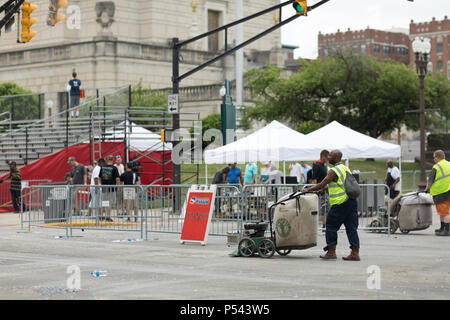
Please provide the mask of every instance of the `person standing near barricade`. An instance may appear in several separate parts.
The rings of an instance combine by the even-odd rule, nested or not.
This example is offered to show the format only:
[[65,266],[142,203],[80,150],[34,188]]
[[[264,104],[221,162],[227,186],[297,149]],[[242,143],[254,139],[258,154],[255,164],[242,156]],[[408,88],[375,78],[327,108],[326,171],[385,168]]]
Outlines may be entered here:
[[133,157],[132,161],[133,171],[139,173],[139,171],[143,168],[141,163],[138,159],[138,154],[136,153]]
[[[228,172],[229,174],[231,167],[227,166],[223,168],[218,170],[215,174],[212,180],[211,184],[215,184],[220,185],[227,184],[227,180]],[[216,191],[215,208],[215,212],[216,216],[220,215],[222,202],[220,198],[224,196],[223,190],[219,188],[218,187]]]
[[228,166],[218,170],[215,174],[212,180],[212,184],[226,184],[227,182],[227,176],[230,171],[230,167]]
[[245,169],[244,176],[244,183],[245,185],[252,184],[256,184],[258,171],[258,167],[256,163],[254,162],[252,162],[247,164]]
[[[325,177],[327,176],[328,170],[327,164],[328,160],[329,152],[328,150],[322,150],[320,154],[320,159],[314,162],[311,171],[311,178],[309,183],[313,184],[317,184],[322,182]],[[329,208],[329,203],[328,190],[324,189],[319,195],[319,214],[321,218],[322,224],[322,231],[325,232],[326,216],[328,212]]]
[[445,159],[445,154],[443,150],[436,150],[433,155],[435,164],[431,170],[425,191],[430,193],[433,197],[434,202],[436,205],[436,209],[437,213],[440,217],[441,228],[434,231],[437,236],[450,236],[450,162]]
[[269,180],[270,172],[270,164],[269,162],[265,162],[263,168],[262,166],[261,171],[259,179],[259,184],[266,184],[266,180],[267,182]]
[[350,244],[351,252],[349,256],[342,258],[348,261],[360,261],[359,251],[360,243],[357,231],[358,227],[357,202],[356,199],[350,198],[347,194],[346,188],[344,184],[348,173],[351,174],[350,170],[341,162],[342,154],[339,150],[332,150],[329,155],[329,163],[334,166],[328,172],[327,176],[318,184],[303,191],[307,192],[316,191],[322,191],[328,185],[330,203],[331,207],[328,213],[326,224],[326,241],[327,245],[324,249],[327,253],[319,257],[325,260],[336,260],[337,233],[343,223],[345,225],[346,233]]
[[[10,168],[10,171],[9,176],[5,179],[11,181],[10,186],[10,190],[12,202],[15,213],[20,213],[20,204],[22,204],[22,210],[26,212],[26,206],[21,196],[22,185],[21,180],[21,175],[20,170],[17,169],[16,162],[13,161],[8,163]],[[0,180],[0,184],[4,182],[4,180]]]
[[81,215],[80,199],[78,197],[79,191],[81,191],[83,186],[87,185],[87,171],[85,166],[77,162],[75,157],[69,157],[68,161],[67,163],[71,165],[72,169],[70,173],[70,180],[72,185],[74,186],[72,190],[72,198],[74,202],[74,215]]
[[101,167],[99,175],[101,180],[101,184],[108,187],[102,187],[102,203],[107,201],[106,216],[102,218],[112,223],[111,214],[111,208],[114,207],[116,196],[117,189],[116,185],[120,185],[120,177],[117,169],[114,165],[114,157],[110,154],[107,159],[106,164]]
[[301,165],[295,161],[293,161],[291,165],[289,167],[289,176],[295,176],[298,184],[302,183],[302,182],[304,178],[304,174]]
[[310,176],[310,172],[312,169],[312,167],[308,165],[305,161],[302,161],[301,163],[303,174],[303,179],[301,183],[304,184],[306,184],[308,181],[308,176]]
[[[126,215],[128,216],[127,221],[130,221],[129,215],[131,210],[134,209],[135,217],[135,222],[137,222],[138,212],[139,207],[138,200],[138,192],[137,188],[133,188],[133,192],[130,194],[124,195],[124,207],[126,211]],[[120,180],[122,185],[131,186],[140,185],[140,178],[139,173],[132,171],[133,166],[131,162],[128,162],[126,171],[120,176]]]
[[89,214],[87,215],[91,216],[92,214],[92,209],[94,209],[94,213],[97,213],[97,209],[100,217],[101,215],[101,200],[100,179],[99,175],[101,167],[99,163],[105,163],[105,161],[102,157],[98,162],[94,160],[93,166],[94,166],[91,174],[90,187],[91,200],[89,204]]
[[386,163],[388,170],[387,168],[387,173],[385,181],[385,184],[389,186],[390,190],[390,199],[394,199],[395,198],[400,194],[401,190],[401,181],[400,183],[401,175],[400,170],[396,167],[394,165],[392,160],[388,160]]
[[[123,194],[122,190],[117,190],[116,197],[117,197],[116,201],[117,205],[117,208],[118,212],[120,207],[120,211],[119,215],[123,213],[124,209],[123,204]],[[125,168],[122,162],[123,162],[121,157],[120,155],[116,155],[115,158],[115,162],[114,166],[118,169],[119,175],[120,176],[125,172]]]
[[227,175],[227,180],[226,180],[228,184],[235,185],[239,188],[239,184],[243,185],[244,183],[241,170],[237,165],[237,163],[234,163],[230,165],[230,170]]

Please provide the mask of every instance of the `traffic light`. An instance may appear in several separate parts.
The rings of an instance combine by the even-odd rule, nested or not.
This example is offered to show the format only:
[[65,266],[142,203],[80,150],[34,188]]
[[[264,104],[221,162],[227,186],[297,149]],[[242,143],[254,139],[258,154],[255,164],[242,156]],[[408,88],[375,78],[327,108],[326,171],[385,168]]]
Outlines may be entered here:
[[33,37],[37,35],[37,32],[33,31],[31,31],[31,26],[38,21],[37,20],[36,18],[31,18],[31,13],[38,8],[38,6],[30,3],[31,2],[25,1],[22,5],[22,16],[21,23],[22,27],[21,38],[21,42],[25,43],[30,41]]
[[54,26],[59,22],[65,19],[65,16],[61,14],[58,14],[58,10],[62,7],[67,6],[67,1],[65,0],[49,0],[49,11],[47,20],[47,24],[50,26]]
[[296,14],[299,15],[303,15],[307,13],[307,0],[295,0],[295,1],[293,4],[294,9],[296,10]]

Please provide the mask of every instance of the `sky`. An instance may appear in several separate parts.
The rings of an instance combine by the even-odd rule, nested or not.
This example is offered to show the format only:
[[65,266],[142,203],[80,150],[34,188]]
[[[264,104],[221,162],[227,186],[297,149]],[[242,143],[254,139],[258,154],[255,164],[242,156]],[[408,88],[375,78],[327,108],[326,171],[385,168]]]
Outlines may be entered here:
[[[438,20],[444,20],[446,14],[450,20],[450,0],[416,0],[412,2],[405,0],[332,0],[311,11],[308,15],[299,18],[282,27],[282,44],[298,46],[294,53],[295,58],[302,58],[313,59],[318,57],[318,37],[319,31],[323,34],[335,33],[339,29],[344,32],[349,28],[353,31],[366,29],[368,26],[373,29],[386,30],[397,28],[409,29],[410,21],[419,22],[429,22],[434,17]],[[283,8],[282,15],[283,20],[293,15],[294,11],[292,5],[288,5]],[[308,0],[308,7],[321,1],[319,0]],[[286,0],[280,0],[281,4]]]

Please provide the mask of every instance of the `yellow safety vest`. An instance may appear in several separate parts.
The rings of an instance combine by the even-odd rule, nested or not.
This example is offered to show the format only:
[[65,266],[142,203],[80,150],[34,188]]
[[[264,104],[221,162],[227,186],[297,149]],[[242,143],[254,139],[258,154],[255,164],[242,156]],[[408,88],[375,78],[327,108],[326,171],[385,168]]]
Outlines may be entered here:
[[[344,184],[346,177],[348,169],[345,165],[340,164],[330,169],[334,171],[338,178],[337,182],[330,182],[328,186],[329,200],[331,206],[341,204],[345,202],[348,198]],[[341,177],[341,173],[344,179],[343,181]]]
[[448,192],[450,189],[450,162],[449,162],[444,159],[443,159],[433,166],[433,167],[436,171],[435,179],[430,189],[430,193],[433,197],[434,196]]

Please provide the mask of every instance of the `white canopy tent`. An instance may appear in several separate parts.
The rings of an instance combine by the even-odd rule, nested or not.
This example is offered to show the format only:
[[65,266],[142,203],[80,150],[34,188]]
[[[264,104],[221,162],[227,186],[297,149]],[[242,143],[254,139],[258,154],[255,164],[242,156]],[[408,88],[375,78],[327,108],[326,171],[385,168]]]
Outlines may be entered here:
[[[138,151],[168,151],[172,150],[172,143],[165,143],[161,142],[161,136],[132,122],[126,127],[126,136],[129,143],[129,148]],[[125,138],[124,129],[124,122],[118,124],[115,128],[106,130],[105,135],[106,136],[105,141],[116,140],[120,140]]]
[[306,136],[323,149],[327,149],[331,150],[338,149],[343,153],[343,159],[358,158],[401,158],[401,146],[396,144],[385,142],[360,133],[345,126],[336,121],[333,121],[327,125],[307,135]]
[[363,158],[399,158],[399,167],[400,173],[402,168],[401,163],[401,146],[396,144],[385,142],[360,133],[345,126],[336,121],[333,121],[327,125],[307,135],[310,138],[316,143],[325,149],[333,150],[336,149],[340,150],[343,154],[343,159],[347,159],[347,167],[348,165],[348,159]]
[[304,160],[317,160],[322,149],[303,134],[284,125],[277,121],[272,121],[269,125],[245,137],[227,145],[211,150],[204,151],[205,169],[205,179],[207,179],[207,165],[221,163],[241,163],[271,161],[283,161],[283,171],[285,176],[285,161]]
[[272,121],[269,125],[253,133],[248,136],[226,145],[212,150],[208,150],[204,152],[204,159],[206,164],[229,163],[242,163],[262,161],[282,161],[305,160],[316,160],[319,156],[321,149],[306,136],[284,125],[277,121]]
[[335,121],[307,135],[302,134],[276,121],[272,121],[269,125],[239,140],[224,146],[204,152],[205,170],[208,164],[221,163],[244,163],[260,161],[273,161],[316,160],[323,149],[333,150],[338,149],[342,152],[344,159],[357,158],[399,158],[401,171],[401,146],[385,142],[363,134],[342,125]]

